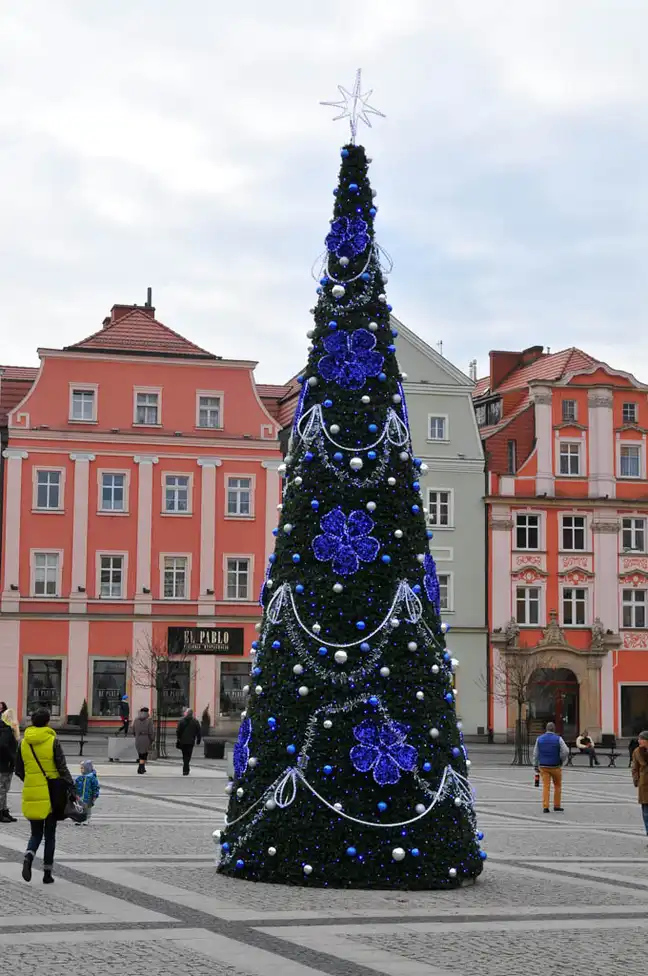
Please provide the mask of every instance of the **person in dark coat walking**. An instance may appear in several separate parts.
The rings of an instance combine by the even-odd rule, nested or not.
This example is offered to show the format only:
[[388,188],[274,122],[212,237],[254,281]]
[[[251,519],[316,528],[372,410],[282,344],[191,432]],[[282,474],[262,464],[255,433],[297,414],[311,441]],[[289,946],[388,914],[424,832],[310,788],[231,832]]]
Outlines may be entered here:
[[13,718],[12,709],[5,709],[0,718],[0,823],[13,823],[17,821],[8,811],[8,796],[15,767],[18,739],[14,726],[11,720]]
[[142,774],[146,773],[146,762],[150,751],[155,741],[155,730],[153,721],[150,716],[148,707],[143,707],[139,713],[133,724],[133,734],[135,738],[135,744],[139,759],[138,768],[138,774]]
[[648,730],[641,732],[638,736],[638,746],[633,753],[632,762],[632,776],[634,785],[638,791],[638,800],[641,805],[643,821],[647,837],[648,835]]
[[119,704],[119,714],[122,724],[116,734],[118,735],[123,732],[125,736],[127,736],[130,722],[130,706],[127,695],[124,695]]
[[181,750],[183,758],[183,775],[186,776],[190,774],[190,763],[193,751],[195,745],[201,743],[201,730],[200,723],[195,719],[192,709],[188,708],[185,712],[177,727],[177,747]]

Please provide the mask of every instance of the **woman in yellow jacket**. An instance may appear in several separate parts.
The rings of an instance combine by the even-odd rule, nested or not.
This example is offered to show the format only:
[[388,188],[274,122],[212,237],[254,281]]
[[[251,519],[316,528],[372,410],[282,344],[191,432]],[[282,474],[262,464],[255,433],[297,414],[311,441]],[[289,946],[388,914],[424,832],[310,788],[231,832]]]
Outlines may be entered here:
[[31,881],[33,860],[44,837],[43,883],[50,884],[54,881],[52,874],[54,860],[57,819],[53,815],[47,779],[64,778],[73,788],[73,781],[62,748],[54,730],[49,725],[50,713],[42,707],[31,715],[32,726],[27,728],[16,758],[15,775],[24,782],[22,797],[22,813],[31,824],[31,835],[24,858],[22,876],[25,881]]

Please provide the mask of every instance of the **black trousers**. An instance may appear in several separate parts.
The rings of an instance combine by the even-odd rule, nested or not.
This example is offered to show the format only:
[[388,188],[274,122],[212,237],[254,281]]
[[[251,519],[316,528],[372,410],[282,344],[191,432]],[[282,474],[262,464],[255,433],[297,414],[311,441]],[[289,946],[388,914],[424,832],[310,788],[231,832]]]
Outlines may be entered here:
[[117,735],[123,732],[125,736],[127,736],[130,722],[129,718],[122,718],[122,726],[118,729]]
[[190,763],[192,756],[194,745],[182,745],[181,750],[183,758],[183,773],[188,773],[190,769]]
[[43,862],[45,869],[51,869],[54,862],[56,835],[56,829],[57,821],[51,813],[46,820],[30,820],[31,831],[31,835],[27,845],[27,851],[32,853],[35,856],[43,839],[45,840]]

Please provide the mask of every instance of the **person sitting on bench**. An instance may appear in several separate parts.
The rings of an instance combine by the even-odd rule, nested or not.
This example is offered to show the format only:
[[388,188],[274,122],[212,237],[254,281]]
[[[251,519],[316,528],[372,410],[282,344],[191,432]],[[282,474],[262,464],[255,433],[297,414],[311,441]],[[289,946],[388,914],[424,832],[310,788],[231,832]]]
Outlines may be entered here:
[[586,728],[578,737],[576,741],[576,746],[580,752],[589,756],[589,764],[591,769],[594,765],[599,766],[600,764],[597,758],[593,740],[589,736]]

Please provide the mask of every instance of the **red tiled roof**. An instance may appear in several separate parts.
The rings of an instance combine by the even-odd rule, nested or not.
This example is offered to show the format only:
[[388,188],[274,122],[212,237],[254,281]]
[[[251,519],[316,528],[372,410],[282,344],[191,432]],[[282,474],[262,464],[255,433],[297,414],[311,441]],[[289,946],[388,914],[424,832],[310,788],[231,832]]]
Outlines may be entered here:
[[516,370],[501,383],[494,392],[501,393],[521,388],[534,380],[545,380],[549,382],[555,381],[567,374],[578,370],[587,369],[597,364],[598,360],[579,349],[572,347],[556,353],[542,355],[532,363]]
[[219,359],[215,355],[199,347],[154,318],[141,308],[134,308],[118,319],[82,341],[64,348],[69,351],[100,352],[113,352],[208,359]]
[[485,394],[489,391],[490,383],[490,377],[486,376],[477,380],[475,386],[473,390],[473,398],[479,397]]
[[277,399],[281,399],[285,394],[289,392],[290,387],[287,385],[263,384],[257,384],[257,390],[260,397],[264,398],[264,397]]
[[27,394],[38,373],[38,368],[27,367],[0,366],[0,426],[6,426],[9,412],[15,408]]

